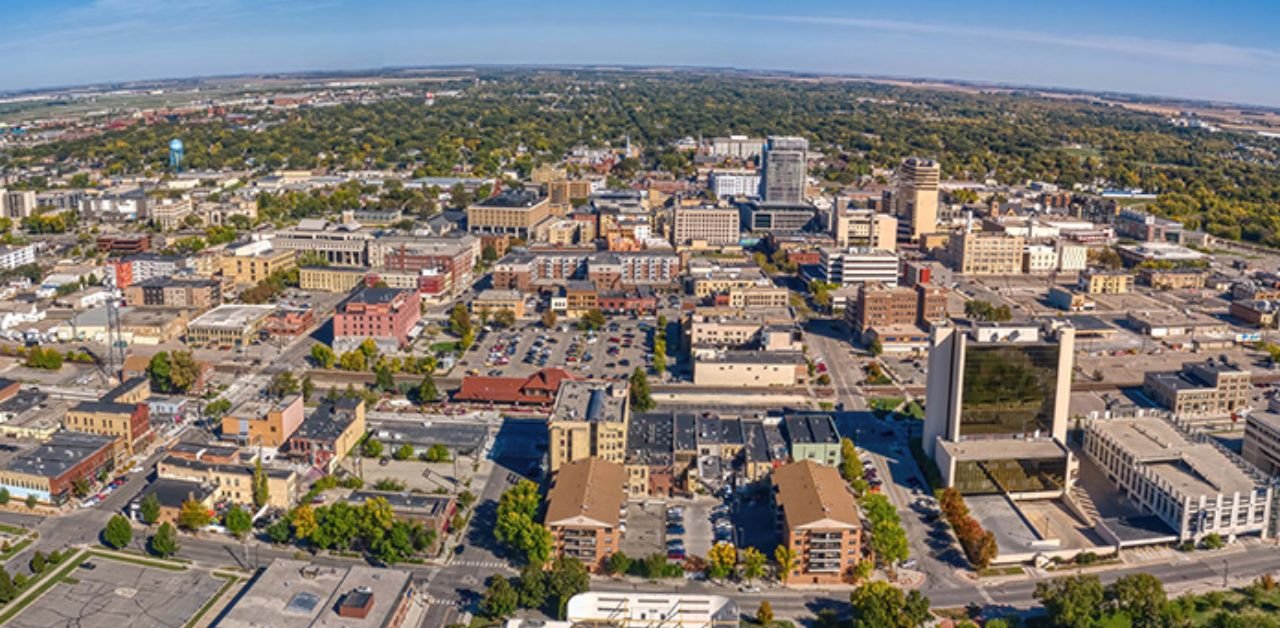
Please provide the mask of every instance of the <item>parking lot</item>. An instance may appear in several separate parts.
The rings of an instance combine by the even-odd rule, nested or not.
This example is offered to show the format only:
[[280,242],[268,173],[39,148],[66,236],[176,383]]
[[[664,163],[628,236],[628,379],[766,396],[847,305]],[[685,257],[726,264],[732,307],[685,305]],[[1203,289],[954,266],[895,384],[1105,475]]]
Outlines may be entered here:
[[192,569],[181,572],[143,566],[92,556],[88,561],[68,574],[68,578],[42,596],[6,625],[24,628],[46,628],[50,626],[133,626],[182,627],[209,600],[217,594],[225,582],[206,572]]
[[653,323],[620,318],[610,322],[604,329],[594,333],[579,331],[573,323],[563,323],[550,331],[535,323],[511,330],[497,330],[482,334],[455,368],[455,373],[511,377],[526,377],[545,367],[561,367],[581,377],[604,378],[626,377],[638,366],[647,366],[646,358],[652,346]]

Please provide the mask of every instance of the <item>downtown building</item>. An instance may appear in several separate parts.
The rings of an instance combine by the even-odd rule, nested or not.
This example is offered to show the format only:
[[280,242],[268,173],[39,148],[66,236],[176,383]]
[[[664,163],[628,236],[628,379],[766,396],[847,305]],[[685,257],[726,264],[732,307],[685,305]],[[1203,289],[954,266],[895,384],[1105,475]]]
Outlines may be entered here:
[[1034,323],[1016,324],[977,323],[970,326],[943,324],[933,326],[929,353],[926,414],[922,442],[923,450],[935,461],[945,487],[956,487],[963,495],[1015,495],[1031,497],[1062,497],[1070,488],[1076,464],[1066,445],[1075,330],[1067,325],[1053,329]]
[[539,290],[562,286],[569,280],[585,279],[593,283],[599,291],[606,291],[641,287],[661,288],[674,286],[681,273],[680,257],[673,253],[657,251],[614,252],[546,250],[510,254],[495,264],[492,274],[493,287],[498,289]]
[[895,174],[896,186],[891,195],[893,211],[899,220],[900,228],[908,240],[918,242],[924,235],[936,232],[939,196],[940,166],[936,161],[918,158],[908,158],[902,162]]
[[383,352],[398,351],[409,344],[411,332],[422,314],[419,301],[413,291],[388,288],[365,288],[355,294],[339,307],[333,318],[334,333],[333,348],[339,353],[355,349],[366,339],[372,339]]
[[860,248],[832,249],[825,248],[820,250],[820,261],[823,280],[841,286],[873,282],[882,283],[889,286],[897,286],[899,277],[899,259],[895,253],[885,250]]

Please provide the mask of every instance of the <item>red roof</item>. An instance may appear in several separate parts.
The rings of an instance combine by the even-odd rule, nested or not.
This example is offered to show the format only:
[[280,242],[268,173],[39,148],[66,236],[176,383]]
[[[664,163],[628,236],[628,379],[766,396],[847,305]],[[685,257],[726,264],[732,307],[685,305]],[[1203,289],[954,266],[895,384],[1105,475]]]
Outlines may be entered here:
[[502,403],[544,403],[552,400],[562,381],[574,378],[566,371],[559,368],[548,368],[541,370],[527,378],[472,376],[465,377],[460,388],[453,398],[458,401],[480,401]]

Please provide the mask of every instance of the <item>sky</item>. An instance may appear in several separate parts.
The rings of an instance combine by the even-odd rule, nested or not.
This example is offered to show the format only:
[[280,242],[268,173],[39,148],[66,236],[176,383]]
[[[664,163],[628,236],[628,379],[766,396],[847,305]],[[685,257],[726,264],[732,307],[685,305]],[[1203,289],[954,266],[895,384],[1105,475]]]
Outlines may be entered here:
[[1273,0],[920,0],[888,2],[853,0],[650,0],[0,0],[0,21],[7,23],[0,41],[0,91],[121,81],[248,73],[463,64],[608,64],[709,66],[954,79],[1183,97],[1280,106],[1280,10]]

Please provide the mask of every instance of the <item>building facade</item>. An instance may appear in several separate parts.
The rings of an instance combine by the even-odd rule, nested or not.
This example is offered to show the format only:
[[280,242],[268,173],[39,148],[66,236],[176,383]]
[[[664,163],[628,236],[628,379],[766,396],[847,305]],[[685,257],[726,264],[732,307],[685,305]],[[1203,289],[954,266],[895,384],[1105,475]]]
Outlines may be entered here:
[[626,473],[622,464],[597,457],[590,457],[566,463],[552,476],[551,486],[547,494],[545,524],[552,536],[555,555],[579,559],[591,572],[602,572],[610,555],[619,551],[623,533],[621,512],[625,511],[627,496],[625,489]]
[[782,524],[782,545],[791,549],[797,560],[786,582],[801,584],[835,584],[851,581],[855,567],[862,558],[861,517],[853,495],[836,468],[807,460],[781,466],[772,472],[772,497]]

